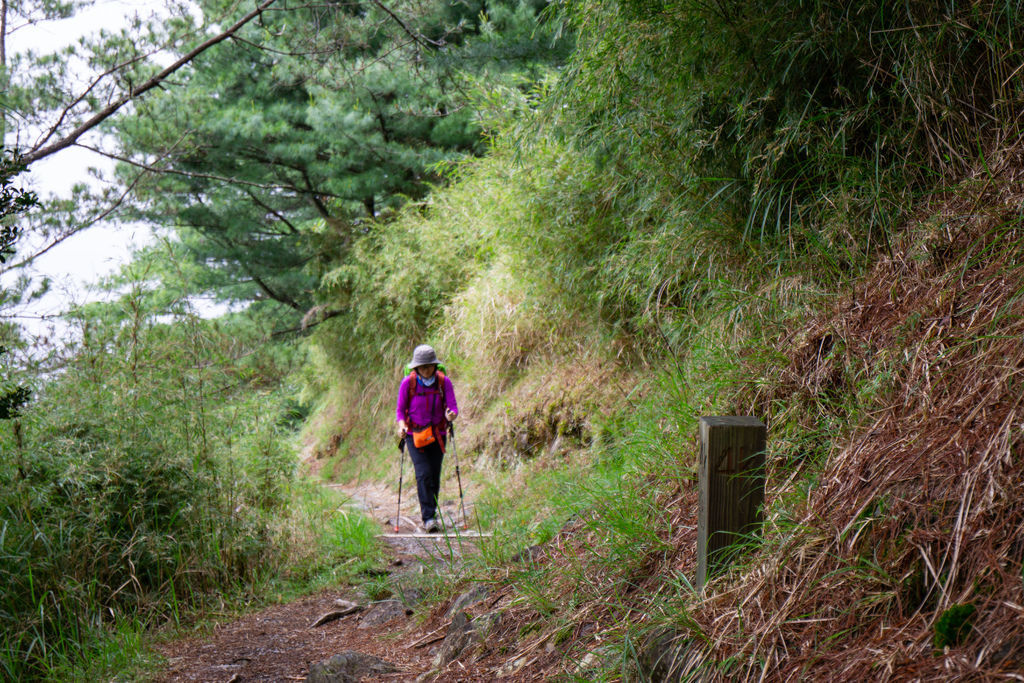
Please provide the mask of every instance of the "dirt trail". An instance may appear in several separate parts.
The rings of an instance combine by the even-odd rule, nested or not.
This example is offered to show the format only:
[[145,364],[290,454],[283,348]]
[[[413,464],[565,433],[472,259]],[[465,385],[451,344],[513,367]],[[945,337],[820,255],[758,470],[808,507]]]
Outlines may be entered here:
[[[398,673],[375,675],[364,680],[382,681],[411,681],[431,670],[434,648],[416,642],[433,628],[429,621],[421,627],[411,617],[418,596],[402,578],[430,566],[445,571],[445,564],[458,563],[464,553],[474,551],[473,541],[456,534],[409,537],[419,519],[415,490],[407,497],[403,491],[400,530],[403,536],[393,536],[396,497],[390,490],[375,483],[352,486],[327,485],[344,496],[343,506],[362,510],[380,523],[382,537],[391,549],[387,571],[398,588],[400,603],[392,600],[367,603],[366,598],[352,589],[328,590],[290,603],[277,605],[215,627],[209,635],[181,639],[159,645],[156,649],[167,658],[168,666],[156,679],[169,682],[193,681],[235,683],[305,680],[312,665],[344,651],[356,651],[385,659],[398,667]],[[337,601],[351,601],[365,605],[365,609],[313,628],[312,624],[323,615],[339,609]],[[450,526],[461,522],[457,500],[442,501],[441,511]]]
[[[459,557],[464,550],[462,541],[470,539],[476,532],[464,529],[464,519],[459,500],[442,498],[439,508],[439,516],[448,530],[448,534],[423,534],[420,525],[419,507],[413,481],[411,487],[406,487],[403,492],[401,510],[397,509],[397,493],[382,485],[373,483],[354,486],[339,484],[324,485],[345,497],[345,505],[362,511],[381,525],[383,539],[400,557],[405,556],[422,559],[437,558],[438,554]],[[472,518],[473,503],[469,501],[465,503],[465,516]],[[394,525],[397,511],[399,520],[397,534]]]

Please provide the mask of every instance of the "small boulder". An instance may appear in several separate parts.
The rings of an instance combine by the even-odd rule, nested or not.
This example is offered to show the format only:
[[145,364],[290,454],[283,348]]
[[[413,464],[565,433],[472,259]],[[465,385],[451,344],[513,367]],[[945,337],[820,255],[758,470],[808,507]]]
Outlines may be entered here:
[[443,642],[433,661],[433,668],[442,669],[455,660],[472,646],[476,645],[484,640],[497,623],[501,621],[501,614],[497,612],[483,615],[471,620],[466,612],[460,611],[454,617]]
[[307,683],[357,683],[367,676],[393,673],[398,671],[397,667],[393,664],[374,656],[354,651],[346,651],[311,666],[309,674],[306,679]]
[[445,618],[450,618],[457,612],[464,610],[468,607],[486,600],[492,594],[492,587],[484,583],[477,583],[469,590],[463,593],[456,598],[448,609],[445,614]]
[[391,599],[373,603],[366,611],[360,623],[358,628],[363,629],[374,627],[411,614],[412,610],[408,609],[398,600]]

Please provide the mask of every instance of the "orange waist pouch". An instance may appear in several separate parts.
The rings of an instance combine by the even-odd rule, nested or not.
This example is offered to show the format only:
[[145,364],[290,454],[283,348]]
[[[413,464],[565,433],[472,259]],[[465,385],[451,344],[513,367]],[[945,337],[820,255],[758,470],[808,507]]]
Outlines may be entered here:
[[414,444],[417,449],[423,449],[436,441],[433,427],[428,427],[418,431],[412,431],[413,441]]

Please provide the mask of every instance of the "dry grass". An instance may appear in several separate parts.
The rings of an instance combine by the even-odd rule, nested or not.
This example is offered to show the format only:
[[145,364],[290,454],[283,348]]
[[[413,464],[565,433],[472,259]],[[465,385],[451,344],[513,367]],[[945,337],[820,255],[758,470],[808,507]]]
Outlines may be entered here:
[[515,465],[541,456],[587,445],[594,439],[596,426],[602,418],[621,408],[636,379],[635,375],[619,363],[607,361],[595,355],[588,356],[581,354],[574,358],[538,359],[513,386],[507,387],[501,401],[484,404],[474,398],[467,413],[473,419],[465,438],[466,453],[480,454],[480,467]]
[[[757,563],[719,582],[693,615],[713,646],[692,655],[687,668],[711,665],[728,678],[874,680],[1020,678],[1024,662],[1024,502],[1019,495],[1024,469],[1020,451],[1024,434],[1024,297],[1024,229],[1020,224],[1022,171],[1019,156],[1005,159],[998,182],[978,182],[982,189],[969,200],[947,197],[936,224],[912,231],[848,298],[813,323],[782,374],[783,381],[757,400],[770,402],[787,394],[849,391],[848,377],[891,372],[884,403],[869,407],[867,423],[832,453],[806,499],[783,506],[791,523],[777,517],[768,534],[775,546]],[[962,643],[939,651],[935,646],[936,625],[950,607],[969,604],[977,610]]]
[[[1024,229],[1021,225],[1023,162],[1020,154],[1004,158],[996,177],[965,182],[966,191],[938,198],[847,297],[780,340],[777,349],[787,360],[739,401],[777,418],[814,421],[815,415],[796,416],[794,406],[819,406],[857,396],[864,400],[846,434],[830,434],[832,446],[822,461],[807,460],[777,444],[772,464],[764,547],[743,566],[713,582],[702,599],[690,593],[682,577],[694,575],[697,507],[695,483],[654,473],[648,483],[657,488],[656,543],[635,546],[631,564],[608,562],[615,541],[605,527],[608,517],[593,510],[573,518],[537,556],[537,570],[513,569],[491,606],[506,609],[498,631],[491,636],[473,675],[485,678],[510,662],[525,661],[515,680],[547,680],[556,675],[584,675],[577,666],[588,652],[639,659],[621,647],[623,637],[674,627],[683,652],[672,675],[710,680],[1024,680],[1024,501],[1019,494],[1024,468]],[[963,604],[975,610],[959,638],[942,624]]]

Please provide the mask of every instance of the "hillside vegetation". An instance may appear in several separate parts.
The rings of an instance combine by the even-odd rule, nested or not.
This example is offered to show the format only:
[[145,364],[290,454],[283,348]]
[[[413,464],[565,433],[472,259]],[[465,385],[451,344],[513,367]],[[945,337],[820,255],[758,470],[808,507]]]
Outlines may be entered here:
[[[1,672],[10,678],[95,678],[138,663],[146,629],[330,584],[370,581],[384,595],[371,523],[334,512],[319,480],[398,482],[393,413],[396,388],[415,345],[433,343],[456,384],[460,407],[458,449],[475,525],[494,534],[455,576],[423,574],[419,587],[435,610],[471,582],[504,596],[504,612],[473,662],[472,676],[490,681],[511,662],[520,680],[715,680],[1013,678],[1024,666],[1024,528],[1021,386],[1024,278],[1022,7],[993,1],[891,3],[584,0],[551,3],[398,3],[410,23],[394,23],[381,3],[267,18],[276,31],[254,26],[238,52],[197,62],[176,91],[161,92],[111,128],[135,164],[160,157],[171,170],[139,181],[133,215],[176,230],[107,284],[114,301],[73,311],[75,342],[36,376],[33,400],[5,419],[0,574]],[[697,420],[703,415],[755,415],[769,428],[766,523],[735,566],[696,592]],[[197,316],[189,295],[211,292],[239,306],[219,321]],[[207,115],[185,136],[172,120],[179,101],[201,102]],[[298,432],[316,474],[297,477]],[[29,381],[5,365],[2,389]]]
[[[372,469],[386,476],[392,390],[414,343],[436,343],[466,401],[464,431],[477,480],[491,486],[480,516],[500,537],[471,576],[484,582],[508,574],[504,562],[526,545],[544,544],[543,560],[508,579],[522,598],[486,654],[529,652],[540,642],[555,642],[555,653],[533,659],[523,676],[640,677],[833,677],[845,679],[1007,675],[1023,662],[1021,507],[1012,492],[1021,480],[1017,391],[1021,255],[1019,11],[1008,5],[779,3],[754,11],[744,4],[574,2],[564,9],[578,44],[564,73],[529,96],[495,93],[486,101],[517,104],[483,114],[493,141],[487,157],[459,165],[454,185],[407,209],[360,244],[361,258],[326,275],[323,294],[330,302],[342,284],[351,317],[328,322],[313,337],[321,406],[310,431],[342,479]],[[754,414],[769,424],[769,482],[763,538],[741,565],[699,595],[692,590],[696,512],[696,419],[709,414]]]

